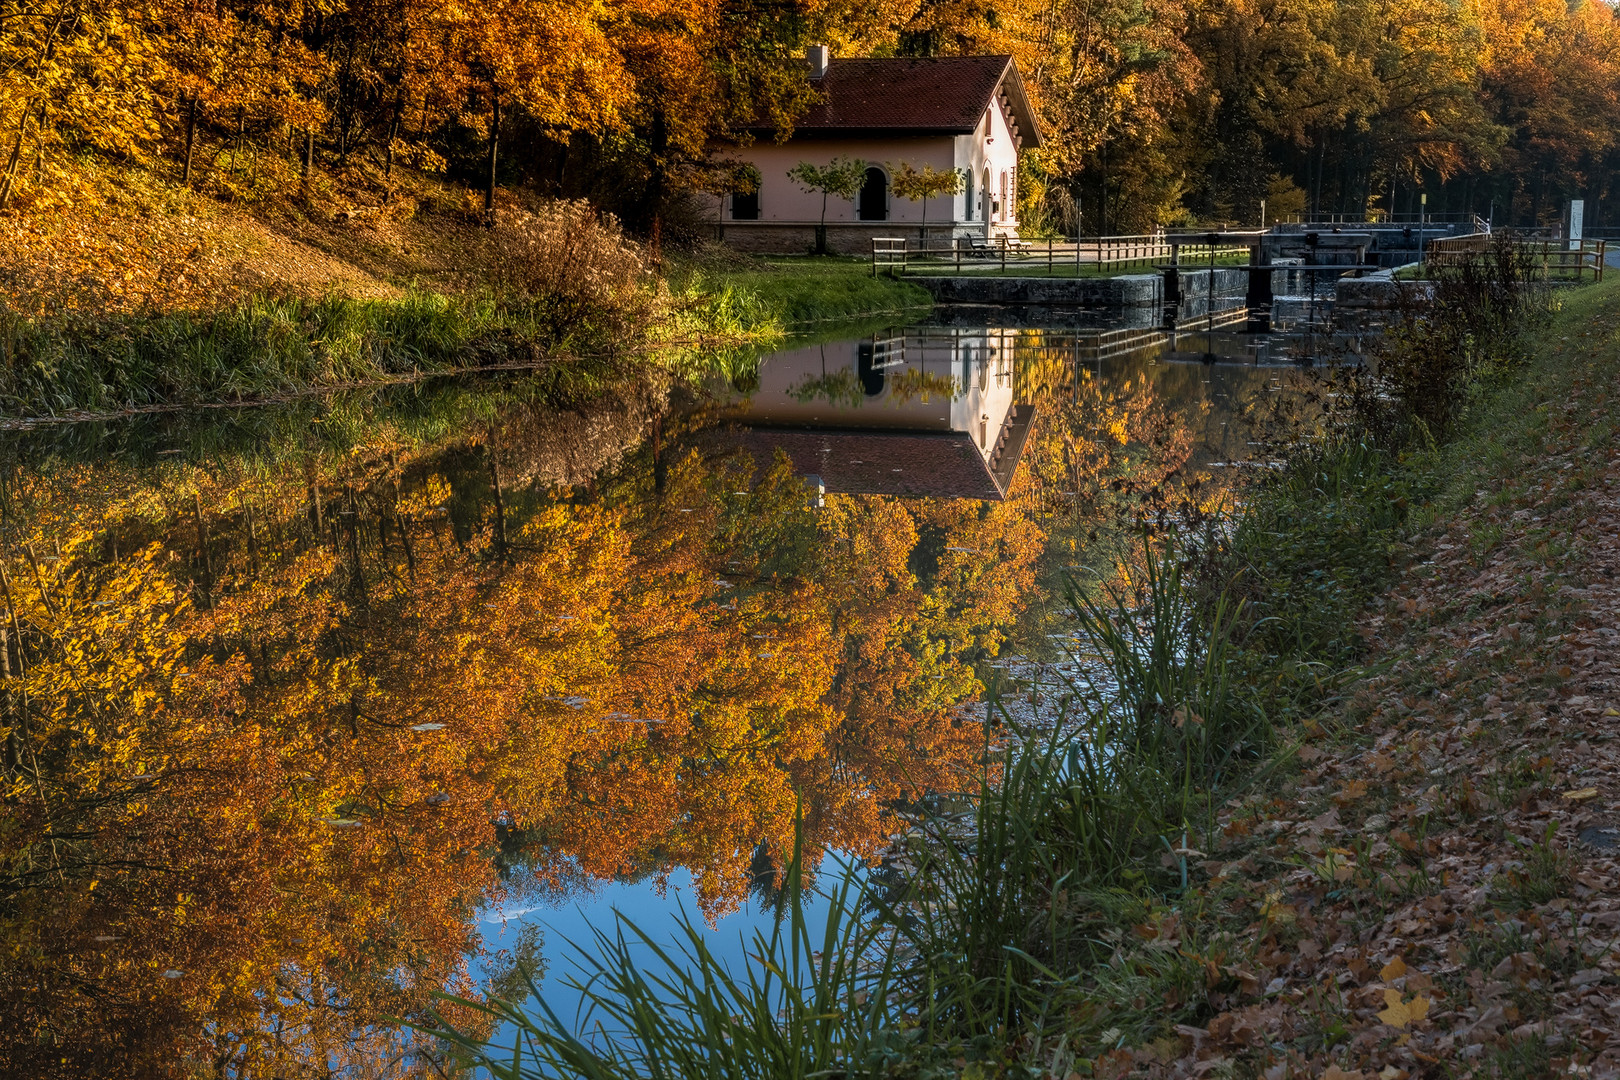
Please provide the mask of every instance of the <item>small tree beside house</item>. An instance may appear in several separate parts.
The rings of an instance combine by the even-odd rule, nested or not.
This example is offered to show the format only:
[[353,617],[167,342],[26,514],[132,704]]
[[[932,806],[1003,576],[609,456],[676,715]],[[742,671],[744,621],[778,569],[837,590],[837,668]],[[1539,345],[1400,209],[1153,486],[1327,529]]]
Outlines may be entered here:
[[930,198],[958,194],[963,188],[963,175],[955,169],[937,170],[931,165],[926,164],[919,170],[906,161],[897,165],[889,165],[893,177],[892,186],[894,193],[911,201],[921,201],[923,205],[923,215],[919,234],[925,246],[927,237],[927,203]]
[[868,165],[863,159],[835,158],[825,165],[818,165],[804,160],[788,171],[787,176],[807,192],[818,192],[822,195],[821,216],[816,232],[815,254],[828,255],[826,224],[827,199],[830,195],[853,201],[860,192]]

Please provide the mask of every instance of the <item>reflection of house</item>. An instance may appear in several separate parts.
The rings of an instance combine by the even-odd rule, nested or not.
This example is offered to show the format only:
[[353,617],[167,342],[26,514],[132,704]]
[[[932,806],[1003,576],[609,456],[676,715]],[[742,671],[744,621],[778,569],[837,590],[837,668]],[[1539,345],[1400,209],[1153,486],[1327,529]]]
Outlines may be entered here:
[[1028,434],[1035,407],[1015,403],[1011,339],[994,330],[922,330],[899,335],[809,346],[777,354],[762,363],[759,387],[733,408],[732,418],[745,427],[738,438],[763,466],[781,449],[799,473],[819,478],[827,492],[1002,499],[1010,487]]
[[[833,249],[867,255],[873,236],[919,236],[926,215],[928,234],[935,238],[1016,234],[1017,170],[1019,149],[1041,145],[1036,119],[1010,56],[832,59],[824,45],[810,49],[808,77],[822,100],[795,120],[792,136],[778,144],[769,125],[750,132],[757,140],[746,147],[716,147],[721,156],[746,160],[759,170],[761,181],[757,192],[729,195],[709,205],[730,244],[752,251],[803,251],[812,245],[824,202],[820,194],[806,191],[787,175],[800,161],[823,165],[838,157],[867,160],[866,183],[855,200],[827,200],[828,243]],[[920,202],[894,196],[890,169],[902,162],[961,174],[962,191]]]

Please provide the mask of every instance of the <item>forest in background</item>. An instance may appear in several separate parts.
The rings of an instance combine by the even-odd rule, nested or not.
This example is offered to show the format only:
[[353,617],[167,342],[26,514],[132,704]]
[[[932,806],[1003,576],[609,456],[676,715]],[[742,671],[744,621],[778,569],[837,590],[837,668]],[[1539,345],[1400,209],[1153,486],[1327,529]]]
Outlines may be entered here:
[[467,188],[468,210],[492,202],[496,185],[523,185],[543,196],[587,197],[645,235],[697,227],[686,195],[730,182],[709,151],[764,115],[785,135],[814,94],[800,61],[807,43],[829,42],[835,55],[1014,54],[1046,127],[1047,145],[1026,160],[1024,221],[1072,232],[1078,205],[1086,232],[1120,233],[1195,220],[1257,222],[1264,199],[1270,213],[1415,213],[1422,190],[1430,213],[1473,212],[1519,226],[1557,223],[1568,198],[1585,197],[1589,226],[1606,224],[1620,152],[1620,23],[1602,0],[604,0],[497,0],[477,7],[405,0],[223,0],[2,0],[0,25],[0,206],[46,209],[71,197],[72,159],[87,150],[155,168],[187,185],[247,204],[292,195],[321,183],[323,173],[365,161],[390,178],[402,167],[444,174]]

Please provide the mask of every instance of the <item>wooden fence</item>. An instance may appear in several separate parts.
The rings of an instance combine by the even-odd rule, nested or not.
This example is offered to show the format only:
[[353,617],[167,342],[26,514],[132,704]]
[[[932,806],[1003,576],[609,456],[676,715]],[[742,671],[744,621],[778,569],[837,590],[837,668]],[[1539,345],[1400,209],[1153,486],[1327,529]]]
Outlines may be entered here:
[[[1546,281],[1581,283],[1589,271],[1594,282],[1603,281],[1608,239],[1595,239],[1579,241],[1518,237],[1508,237],[1514,252]],[[1425,262],[1434,267],[1455,267],[1470,259],[1477,259],[1489,252],[1494,242],[1490,234],[1476,233],[1461,237],[1437,239],[1425,245]]]

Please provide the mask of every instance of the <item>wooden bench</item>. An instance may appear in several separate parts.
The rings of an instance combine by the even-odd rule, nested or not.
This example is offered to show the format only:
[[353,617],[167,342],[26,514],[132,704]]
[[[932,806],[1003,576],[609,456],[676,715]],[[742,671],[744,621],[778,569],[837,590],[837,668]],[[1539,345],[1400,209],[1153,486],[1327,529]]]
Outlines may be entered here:
[[991,257],[1000,255],[1004,251],[1022,253],[1032,251],[1032,246],[1030,242],[1019,238],[1002,235],[991,237],[975,237],[970,240],[969,254]]

